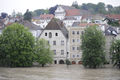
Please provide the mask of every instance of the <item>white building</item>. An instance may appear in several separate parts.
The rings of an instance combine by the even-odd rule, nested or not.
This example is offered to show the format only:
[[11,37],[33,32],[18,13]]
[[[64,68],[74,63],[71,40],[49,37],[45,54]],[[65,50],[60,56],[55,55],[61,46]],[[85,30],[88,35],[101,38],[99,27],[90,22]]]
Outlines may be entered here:
[[41,34],[40,37],[40,38],[44,38],[44,39],[48,40],[49,43],[51,47],[51,51],[52,49],[54,53],[54,63],[57,64],[64,64],[67,56],[67,46],[68,42],[67,44],[68,40],[68,31],[67,30],[63,25],[61,21],[54,19],[52,19],[48,24]]
[[33,17],[32,21],[35,25],[39,26],[44,29],[50,21],[53,17],[54,19],[54,15],[52,14],[41,14],[41,15],[37,17]]
[[38,38],[40,35],[42,31],[42,28],[38,27],[40,26],[37,26],[34,24],[28,21],[24,21],[20,24],[22,24],[26,27],[28,28],[35,38]]

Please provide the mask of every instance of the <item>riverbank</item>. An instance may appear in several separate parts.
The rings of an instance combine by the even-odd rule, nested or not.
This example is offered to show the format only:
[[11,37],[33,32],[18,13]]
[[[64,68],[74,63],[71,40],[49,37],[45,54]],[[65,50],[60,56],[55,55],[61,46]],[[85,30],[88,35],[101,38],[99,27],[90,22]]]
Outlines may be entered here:
[[115,68],[112,68],[112,66],[107,64],[105,68],[93,69],[86,69],[81,65],[70,65],[67,69],[67,66],[65,65],[50,65],[52,66],[42,67],[36,67],[20,68],[6,68],[0,67],[0,80],[120,80],[120,70]]

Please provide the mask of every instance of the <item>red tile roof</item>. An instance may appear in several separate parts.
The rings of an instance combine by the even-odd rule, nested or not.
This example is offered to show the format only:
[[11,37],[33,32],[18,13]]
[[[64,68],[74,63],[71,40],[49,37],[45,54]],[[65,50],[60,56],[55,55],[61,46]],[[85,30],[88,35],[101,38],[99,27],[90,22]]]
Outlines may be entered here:
[[120,15],[118,14],[109,14],[111,15],[107,15],[105,16],[111,18],[115,19],[119,19],[120,21]]
[[75,16],[80,15],[80,10],[76,9],[69,9],[71,10],[66,10],[66,16]]
[[42,14],[41,16],[40,14],[40,19],[51,19],[55,16],[52,14]]

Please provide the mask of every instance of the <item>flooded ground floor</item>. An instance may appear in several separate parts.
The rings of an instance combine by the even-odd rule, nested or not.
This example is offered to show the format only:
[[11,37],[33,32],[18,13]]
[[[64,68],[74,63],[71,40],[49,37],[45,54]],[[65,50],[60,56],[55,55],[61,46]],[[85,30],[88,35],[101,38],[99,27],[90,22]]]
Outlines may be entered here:
[[0,80],[120,80],[120,70],[115,68],[112,68],[112,66],[108,65],[104,68],[96,69],[86,69],[81,65],[70,65],[67,69],[66,65],[62,64],[64,65],[51,65],[50,67],[46,67],[42,68],[43,67],[37,67],[21,68],[2,68],[1,66],[0,71]]

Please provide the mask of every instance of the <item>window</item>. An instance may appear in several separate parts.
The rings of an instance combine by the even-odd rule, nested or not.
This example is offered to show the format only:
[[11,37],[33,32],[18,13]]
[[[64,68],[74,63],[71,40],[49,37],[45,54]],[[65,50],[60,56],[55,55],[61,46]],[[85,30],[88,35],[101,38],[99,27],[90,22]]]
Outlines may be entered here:
[[75,39],[72,39],[72,42],[75,42]]
[[77,50],[80,50],[80,47],[77,47]]
[[58,33],[55,33],[56,36],[58,36]]
[[73,36],[75,33],[75,31],[72,31]]
[[75,50],[75,47],[72,47],[72,50]]
[[53,41],[53,45],[56,45],[56,41]]
[[45,33],[45,36],[47,36],[47,33]]
[[61,55],[64,55],[64,50],[61,50]]
[[79,55],[76,56],[79,57]]
[[61,44],[62,45],[64,45],[64,41],[62,39]]
[[80,39],[77,39],[77,42],[80,42]]
[[53,33],[49,32],[49,38],[52,38],[52,34]]
[[73,55],[73,58],[75,58],[75,55]]
[[55,56],[56,54],[56,50],[53,50],[54,54]]
[[79,35],[79,31],[77,31],[77,35]]

